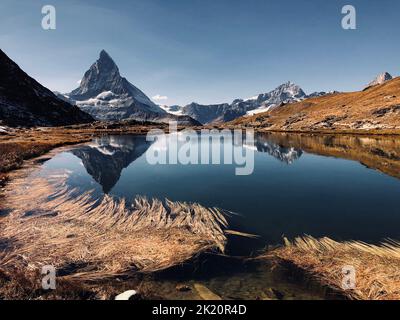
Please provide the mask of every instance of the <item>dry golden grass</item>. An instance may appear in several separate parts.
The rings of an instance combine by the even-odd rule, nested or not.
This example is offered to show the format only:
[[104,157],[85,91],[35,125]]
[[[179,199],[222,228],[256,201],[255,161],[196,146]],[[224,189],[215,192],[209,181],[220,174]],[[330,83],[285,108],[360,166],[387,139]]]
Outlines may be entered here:
[[301,102],[286,105],[268,112],[259,114],[249,117],[243,117],[232,122],[228,125],[244,126],[248,126],[271,131],[312,132],[338,132],[357,133],[380,134],[400,134],[400,78],[396,78],[384,84],[376,86],[360,92],[340,93],[332,94],[320,97],[307,99]]
[[60,146],[73,144],[90,141],[91,136],[86,134],[78,134],[63,132],[59,129],[53,129],[33,130],[15,130],[12,134],[5,136],[0,136],[0,173],[2,173],[19,168],[25,160],[42,155],[48,152],[52,149]]
[[132,204],[127,204],[124,199],[115,199],[108,196],[96,200],[91,193],[80,194],[75,190],[68,189],[65,184],[66,175],[62,172],[45,179],[37,176],[28,178],[15,178],[6,186],[2,206],[11,212],[0,221],[2,250],[0,257],[0,269],[37,270],[43,265],[53,265],[59,270],[71,270],[63,279],[95,280],[138,272],[153,272],[183,263],[199,253],[210,250],[223,252],[225,247],[227,223],[224,213],[215,208],[206,208],[200,205],[169,201],[149,200],[140,197],[135,199]]
[[[292,243],[285,239],[286,244],[285,246],[266,253],[262,258],[278,258],[284,261],[289,262],[313,275],[324,284],[342,292],[351,299],[376,300],[400,300],[400,242],[389,241],[380,245],[373,245],[355,241],[343,242],[337,242],[328,238],[316,239],[308,236],[297,238]],[[346,266],[351,266],[355,268],[356,276],[355,289],[349,290],[343,290],[342,287],[343,274],[341,269]]]

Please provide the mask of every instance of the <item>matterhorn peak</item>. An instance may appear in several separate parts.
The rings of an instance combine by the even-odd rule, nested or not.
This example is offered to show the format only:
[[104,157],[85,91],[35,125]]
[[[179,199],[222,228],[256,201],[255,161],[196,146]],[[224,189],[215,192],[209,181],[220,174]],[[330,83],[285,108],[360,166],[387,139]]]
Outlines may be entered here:
[[109,54],[103,49],[102,51],[101,49],[100,55],[98,61],[99,62],[116,65],[115,63]]
[[110,91],[117,93],[121,93],[124,91],[123,84],[123,80],[120,75],[118,67],[108,53],[104,50],[102,50],[97,61],[93,63],[89,70],[84,75],[84,76],[80,82],[80,86],[69,95],[72,98],[76,100],[85,100],[94,97],[103,92]]
[[393,79],[393,78],[388,72],[384,72],[380,74],[374,79],[374,80],[367,85],[367,88],[370,87],[377,85],[379,85],[385,83],[385,82]]
[[111,58],[109,54],[103,49],[102,49],[100,53],[100,58]]
[[118,67],[112,58],[105,50],[101,50],[99,57],[90,67],[85,73],[78,88],[67,94],[68,98],[74,101],[77,106],[94,117],[94,119],[111,121],[129,119],[143,120],[154,119],[162,119],[167,113],[161,108],[155,104],[139,89],[129,82],[126,78],[122,77]]
[[114,61],[108,53],[103,49],[100,53],[99,58],[93,66],[97,68],[98,72],[107,73],[111,73],[113,72],[119,75],[119,71],[118,67]]

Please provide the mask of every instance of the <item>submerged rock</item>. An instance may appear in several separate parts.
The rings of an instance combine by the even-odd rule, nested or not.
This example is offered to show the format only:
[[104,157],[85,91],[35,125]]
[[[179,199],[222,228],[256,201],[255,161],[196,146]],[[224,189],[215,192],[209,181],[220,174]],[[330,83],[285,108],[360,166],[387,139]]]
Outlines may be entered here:
[[272,294],[279,300],[282,300],[283,299],[285,295],[280,291],[276,289],[272,288],[269,289]]
[[201,299],[206,300],[222,300],[222,298],[213,292],[203,285],[197,283],[193,285],[195,286],[194,287],[201,298]]

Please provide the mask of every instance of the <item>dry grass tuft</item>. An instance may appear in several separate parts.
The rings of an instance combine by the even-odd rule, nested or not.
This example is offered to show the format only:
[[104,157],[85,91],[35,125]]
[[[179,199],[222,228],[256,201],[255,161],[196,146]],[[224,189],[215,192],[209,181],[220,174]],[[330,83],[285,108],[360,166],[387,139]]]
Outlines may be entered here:
[[[324,284],[341,291],[350,298],[354,299],[377,300],[400,300],[400,242],[390,240],[378,246],[355,241],[343,242],[337,242],[328,238],[316,239],[308,236],[296,238],[293,243],[285,240],[286,245],[265,254],[262,258],[268,258],[275,257],[287,262],[293,263],[296,266],[310,273],[319,279]],[[356,278],[355,289],[349,290],[343,290],[342,285],[343,277],[342,268],[346,266],[351,266],[355,268],[356,274]]]
[[66,135],[56,134],[34,131],[22,131],[12,136],[3,137],[0,141],[0,172],[6,172],[17,169],[22,165],[24,160],[30,159],[44,154],[48,152],[52,149],[60,146],[80,143],[90,140],[90,137],[86,136],[72,135],[74,134]]
[[60,273],[64,274],[64,279],[96,280],[128,274],[133,271],[153,272],[183,263],[198,253],[208,250],[224,251],[226,240],[225,231],[227,223],[224,213],[214,208],[206,208],[200,205],[169,201],[149,200],[138,196],[130,205],[123,199],[115,199],[107,195],[97,200],[89,193],[81,194],[76,190],[69,190],[65,184],[66,175],[58,173],[47,179],[38,176],[14,179],[8,184],[4,193],[4,206],[11,212],[0,221],[2,231],[0,241],[0,269],[38,270],[42,265],[54,265]]

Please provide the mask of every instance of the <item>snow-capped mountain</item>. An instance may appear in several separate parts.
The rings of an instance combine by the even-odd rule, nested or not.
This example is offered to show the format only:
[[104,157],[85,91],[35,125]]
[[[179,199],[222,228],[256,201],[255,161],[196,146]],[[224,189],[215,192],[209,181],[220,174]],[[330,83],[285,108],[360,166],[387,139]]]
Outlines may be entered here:
[[48,89],[43,86],[28,75],[0,49],[0,121],[10,126],[59,126],[80,123],[85,123],[93,121],[93,118],[76,107],[60,99]]
[[140,90],[133,85],[125,78],[120,75],[119,69],[113,60],[104,49],[102,50],[99,58],[84,75],[79,87],[65,96],[77,104],[77,106],[99,120],[121,120],[129,118],[138,118],[157,117],[161,115],[165,115],[165,111],[156,105]]
[[182,115],[182,107],[178,105],[170,105],[172,106],[165,105],[161,105],[159,106],[167,112],[174,115]]
[[258,96],[245,100],[246,102],[251,103],[255,103],[257,106],[262,105],[268,106],[277,105],[281,103],[296,101],[300,100],[305,98],[306,96],[305,92],[297,85],[291,82],[287,82],[279,86],[275,89],[270,92],[258,95]]
[[275,89],[267,93],[260,94],[248,99],[236,99],[230,104],[226,103],[224,104],[202,105],[197,103],[192,103],[183,107],[176,106],[170,107],[164,107],[164,110],[171,113],[188,115],[200,122],[204,124],[207,124],[215,122],[224,122],[231,121],[241,116],[250,115],[267,111],[285,104],[300,101],[310,97],[325,95],[325,92],[316,92],[309,96],[302,90],[300,86],[290,82],[288,82],[279,86]]
[[297,85],[293,83],[288,82],[279,86],[275,89],[267,93],[261,94],[249,99],[242,101],[238,100],[237,104],[245,105],[247,110],[246,113],[248,115],[257,114],[255,113],[265,112],[280,105],[293,102],[300,101],[306,98],[307,96],[303,90]]
[[379,74],[373,81],[368,84],[366,88],[373,87],[371,86],[379,85],[385,83],[385,82],[393,79],[393,78],[388,72],[384,72],[384,73]]
[[121,76],[118,67],[106,51],[102,50],[99,58],[84,75],[80,83],[79,87],[68,94],[63,95],[58,93],[60,98],[71,102],[75,104],[82,110],[90,114],[96,119],[106,121],[117,121],[131,119],[142,121],[167,122],[171,120],[176,120],[181,123],[188,124],[198,124],[197,122],[187,117],[178,117],[170,114],[154,103],[139,89],[132,84],[125,78]]

